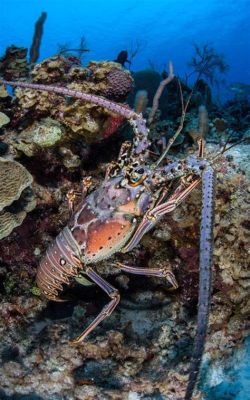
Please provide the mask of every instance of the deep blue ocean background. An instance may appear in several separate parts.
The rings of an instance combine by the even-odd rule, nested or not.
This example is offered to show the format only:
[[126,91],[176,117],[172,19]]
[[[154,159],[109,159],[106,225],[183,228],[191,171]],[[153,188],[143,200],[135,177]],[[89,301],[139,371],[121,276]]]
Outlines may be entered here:
[[150,61],[159,72],[171,59],[174,64],[175,74],[183,78],[188,71],[187,63],[193,53],[193,43],[202,44],[208,43],[215,48],[217,52],[224,55],[226,63],[231,67],[225,76],[226,83],[220,90],[220,95],[223,99],[233,97],[233,93],[227,88],[233,82],[250,83],[250,5],[249,0],[201,0],[196,2],[191,0],[56,0],[0,0],[1,16],[0,55],[3,55],[7,46],[13,44],[30,48],[34,29],[34,24],[42,12],[46,11],[48,15],[45,24],[40,54],[40,60],[58,53],[58,44],[69,43],[75,48],[79,43],[80,37],[84,35],[90,52],[84,57],[84,63],[93,60],[115,59],[120,50],[126,49],[131,54],[139,42],[140,49],[133,61],[131,69],[135,71],[149,67]]

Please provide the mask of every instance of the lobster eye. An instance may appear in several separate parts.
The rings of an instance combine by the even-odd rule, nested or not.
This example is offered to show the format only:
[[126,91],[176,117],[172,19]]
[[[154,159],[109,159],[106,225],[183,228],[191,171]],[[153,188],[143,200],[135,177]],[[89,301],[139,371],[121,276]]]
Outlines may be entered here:
[[139,175],[133,175],[135,176],[131,176],[130,180],[132,183],[136,183],[140,181],[141,181],[141,176]]
[[144,168],[143,168],[140,167],[133,170],[129,177],[130,184],[133,186],[137,186],[141,183],[142,183],[145,178],[144,174],[145,172]]

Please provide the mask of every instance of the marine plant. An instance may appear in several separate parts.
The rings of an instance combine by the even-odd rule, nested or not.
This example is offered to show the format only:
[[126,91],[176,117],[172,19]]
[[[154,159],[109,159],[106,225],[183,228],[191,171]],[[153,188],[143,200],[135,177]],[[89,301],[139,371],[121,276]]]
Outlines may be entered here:
[[223,55],[218,53],[215,48],[207,44],[202,45],[198,44],[194,44],[194,53],[191,59],[188,63],[188,67],[191,68],[191,72],[188,74],[186,74],[186,83],[190,77],[195,74],[197,75],[196,80],[197,81],[202,78],[206,80],[213,85],[218,85],[223,82],[218,76],[218,74],[225,74],[229,67],[226,63]]
[[91,51],[87,48],[87,44],[85,36],[81,36],[79,46],[73,47],[72,47],[70,42],[66,43],[58,44],[58,54],[61,55],[68,55],[71,53],[76,53],[81,64],[82,62],[82,58],[84,54],[85,53]]
[[45,21],[47,17],[47,13],[46,12],[42,12],[41,15],[35,24],[35,29],[33,37],[32,44],[30,50],[30,63],[31,65],[37,62],[38,58],[39,58],[39,54],[41,43],[42,38],[43,34],[43,28]]

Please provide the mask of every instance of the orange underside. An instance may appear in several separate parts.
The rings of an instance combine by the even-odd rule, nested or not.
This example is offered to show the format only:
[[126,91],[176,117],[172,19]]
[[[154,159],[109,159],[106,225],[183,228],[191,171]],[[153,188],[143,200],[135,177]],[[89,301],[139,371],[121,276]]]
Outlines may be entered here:
[[87,248],[86,250],[88,254],[95,254],[101,251],[105,251],[106,248],[108,251],[115,246],[119,244],[119,243],[128,233],[131,228],[131,223],[123,219],[122,220],[112,221],[108,223],[104,222],[97,226],[93,226],[92,230],[88,232],[88,237]]
[[137,207],[137,203],[135,201],[131,201],[123,205],[118,207],[119,212],[121,212],[137,216],[140,215],[138,210]]

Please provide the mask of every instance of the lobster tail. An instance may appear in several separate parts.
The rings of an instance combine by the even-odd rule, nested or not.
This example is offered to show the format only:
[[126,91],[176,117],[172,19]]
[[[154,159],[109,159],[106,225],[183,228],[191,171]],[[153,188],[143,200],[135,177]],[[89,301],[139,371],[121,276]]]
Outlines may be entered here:
[[58,235],[47,251],[45,256],[41,261],[38,270],[36,280],[38,286],[47,298],[56,301],[61,301],[58,297],[59,291],[63,291],[63,284],[69,284],[71,278],[77,275],[80,268],[82,268],[82,264],[80,260],[80,251],[77,244],[72,235],[68,227],[65,227],[63,231]]

